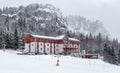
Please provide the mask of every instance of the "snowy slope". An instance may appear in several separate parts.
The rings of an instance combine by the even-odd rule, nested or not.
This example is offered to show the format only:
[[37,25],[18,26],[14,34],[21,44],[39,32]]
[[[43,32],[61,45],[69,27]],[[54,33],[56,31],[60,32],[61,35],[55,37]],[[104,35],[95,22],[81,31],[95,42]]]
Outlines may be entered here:
[[76,58],[68,56],[61,56],[60,59],[60,67],[56,67],[55,64],[56,64],[56,60],[57,58],[55,56],[51,55],[35,55],[37,56],[31,55],[16,55],[17,52],[15,51],[8,50],[5,52],[4,52],[0,50],[0,73],[97,73],[95,72],[100,73],[120,73],[120,67],[118,66],[113,65],[106,63],[105,63],[102,61],[97,59],[97,60],[92,59],[90,60],[91,59],[86,59]]

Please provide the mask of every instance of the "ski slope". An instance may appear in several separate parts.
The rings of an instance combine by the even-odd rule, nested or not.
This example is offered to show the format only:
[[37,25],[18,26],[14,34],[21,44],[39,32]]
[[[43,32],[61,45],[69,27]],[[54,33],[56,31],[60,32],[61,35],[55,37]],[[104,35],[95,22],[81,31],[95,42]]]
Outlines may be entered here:
[[78,58],[67,56],[61,56],[60,59],[60,66],[58,67],[56,67],[56,63],[57,57],[56,57],[53,55],[16,55],[17,51],[7,50],[5,51],[7,52],[3,52],[1,49],[0,52],[0,73],[120,73],[120,66],[116,66],[111,64],[106,63],[98,59],[86,59]]

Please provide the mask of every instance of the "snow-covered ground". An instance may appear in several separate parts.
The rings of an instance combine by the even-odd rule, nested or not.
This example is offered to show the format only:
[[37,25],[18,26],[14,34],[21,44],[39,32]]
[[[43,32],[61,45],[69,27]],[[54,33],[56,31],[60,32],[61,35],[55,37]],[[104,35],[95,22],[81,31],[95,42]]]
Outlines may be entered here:
[[6,50],[6,52],[3,52],[1,49],[0,51],[0,73],[120,73],[120,66],[117,66],[106,63],[98,59],[86,59],[76,58],[68,56],[61,56],[60,59],[60,66],[58,67],[56,67],[56,62],[57,58],[53,55],[16,55],[17,52],[15,51],[10,50]]

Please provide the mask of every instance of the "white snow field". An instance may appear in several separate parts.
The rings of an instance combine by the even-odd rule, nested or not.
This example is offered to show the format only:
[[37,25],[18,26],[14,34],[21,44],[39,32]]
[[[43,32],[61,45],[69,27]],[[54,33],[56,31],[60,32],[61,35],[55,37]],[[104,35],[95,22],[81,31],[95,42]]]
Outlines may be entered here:
[[61,56],[60,59],[60,66],[58,67],[56,67],[56,63],[57,57],[56,57],[53,55],[16,55],[17,51],[7,50],[5,51],[7,52],[3,52],[1,49],[0,52],[0,73],[120,73],[120,66],[116,66],[111,64],[106,63],[98,59],[86,59],[78,58],[67,56]]

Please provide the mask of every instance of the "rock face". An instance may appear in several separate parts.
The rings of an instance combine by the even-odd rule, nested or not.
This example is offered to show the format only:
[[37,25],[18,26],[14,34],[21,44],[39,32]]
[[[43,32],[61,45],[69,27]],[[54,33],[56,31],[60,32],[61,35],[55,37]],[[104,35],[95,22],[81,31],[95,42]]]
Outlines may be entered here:
[[13,31],[14,31],[16,27],[19,33],[19,35],[24,34],[33,34],[50,35],[58,35],[58,32],[62,34],[63,33],[65,32],[67,27],[66,28],[66,23],[62,16],[62,15],[61,11],[57,8],[56,8],[49,4],[44,5],[40,4],[31,4],[25,7],[23,6],[18,7],[20,8],[13,7],[9,7],[3,8],[4,9],[0,11],[0,30],[1,30],[7,33],[13,33]]

